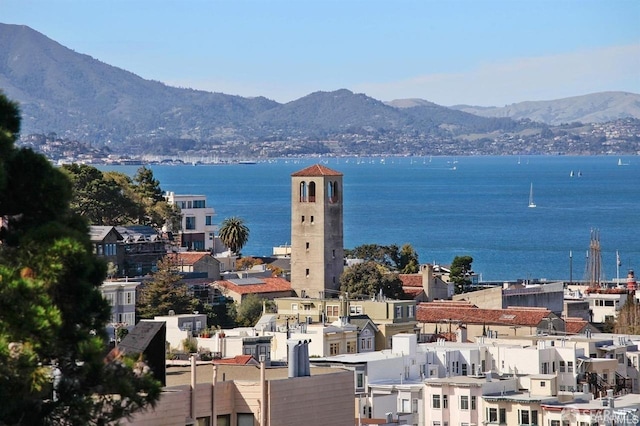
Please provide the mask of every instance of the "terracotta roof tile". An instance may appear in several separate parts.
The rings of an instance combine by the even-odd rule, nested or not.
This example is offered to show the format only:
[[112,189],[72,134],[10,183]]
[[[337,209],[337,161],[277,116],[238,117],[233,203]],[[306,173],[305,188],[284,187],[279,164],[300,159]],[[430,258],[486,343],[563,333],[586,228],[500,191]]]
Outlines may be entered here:
[[221,364],[230,365],[247,365],[254,364],[252,365],[258,364],[256,360],[250,355],[237,355],[233,358],[217,359],[213,360],[212,363],[217,365]]
[[262,277],[257,279],[255,279],[261,283],[238,285],[229,280],[221,281],[215,281],[214,284],[225,288],[238,294],[265,293],[292,291],[291,283],[284,278],[276,277]]
[[182,252],[178,253],[173,253],[166,255],[171,259],[175,260],[177,262],[182,265],[192,265],[194,264],[206,256],[210,256],[210,252]]
[[567,317],[564,319],[565,323],[565,332],[568,334],[579,334],[583,332],[585,328],[589,325],[589,322],[581,318],[575,317]]
[[552,314],[550,310],[543,308],[518,308],[496,309],[483,309],[471,306],[449,304],[440,302],[436,303],[428,302],[430,303],[420,303],[417,308],[416,318],[419,322],[432,323],[437,323],[444,319],[460,321],[464,323],[479,324],[515,325],[528,326],[536,326],[545,318]]
[[420,274],[399,274],[399,277],[402,282],[403,287],[418,287],[422,288],[423,284],[422,283],[422,275]]
[[291,176],[300,176],[304,177],[319,176],[342,176],[343,174],[320,164],[315,164],[304,169],[293,173]]

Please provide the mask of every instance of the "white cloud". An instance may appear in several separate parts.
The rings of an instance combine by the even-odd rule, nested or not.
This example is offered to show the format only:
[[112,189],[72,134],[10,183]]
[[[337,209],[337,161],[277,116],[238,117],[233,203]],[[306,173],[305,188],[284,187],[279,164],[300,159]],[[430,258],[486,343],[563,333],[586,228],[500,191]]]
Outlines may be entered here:
[[452,74],[428,74],[405,80],[382,83],[364,83],[352,89],[361,92],[380,100],[389,100],[405,98],[421,98],[443,105],[463,104],[500,106],[512,103],[530,100],[549,100],[603,91],[625,91],[640,93],[640,44],[624,46],[617,46],[568,54],[541,57],[521,58],[506,62],[482,64],[472,71]]

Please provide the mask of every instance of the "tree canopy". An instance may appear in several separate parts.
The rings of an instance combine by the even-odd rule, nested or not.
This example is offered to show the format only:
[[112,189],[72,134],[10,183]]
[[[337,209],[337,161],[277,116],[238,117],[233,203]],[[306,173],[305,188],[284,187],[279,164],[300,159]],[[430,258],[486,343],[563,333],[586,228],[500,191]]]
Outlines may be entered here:
[[144,283],[140,289],[136,309],[137,315],[141,318],[151,319],[156,316],[168,315],[169,311],[173,310],[176,314],[191,313],[198,304],[198,300],[189,295],[185,284],[181,283],[182,278],[178,272],[177,267],[174,260],[169,257],[165,257],[157,263],[157,271],[152,274],[152,279]]
[[225,219],[221,224],[219,231],[219,236],[222,242],[233,252],[240,255],[240,251],[246,244],[249,237],[249,229],[242,218],[233,216]]
[[110,306],[102,296],[99,288],[106,275],[106,265],[92,254],[86,222],[71,212],[72,187],[65,174],[51,165],[44,157],[28,149],[17,149],[15,145],[20,125],[18,106],[0,93],[0,257],[0,401],[0,424],[62,424],[75,425],[111,423],[137,410],[153,404],[158,400],[161,384],[148,373],[133,374],[134,359],[125,358],[105,362],[108,340],[105,327],[111,316]]
[[470,256],[456,256],[453,260],[450,269],[450,279],[454,284],[455,290],[455,294],[463,293],[467,291],[467,287],[471,284],[470,274],[472,273],[472,266],[473,258]]
[[367,261],[346,268],[340,277],[340,290],[354,296],[375,296],[381,292],[386,297],[394,299],[401,299],[405,297],[402,287],[402,282],[397,273],[389,271],[372,261]]
[[345,250],[345,256],[353,258],[362,259],[365,261],[372,261],[385,267],[406,274],[415,273],[419,271],[419,266],[418,255],[410,244],[406,243],[400,249],[396,244],[389,245],[367,244],[356,247],[351,250]]
[[263,311],[263,305],[265,303],[270,313],[273,308],[273,302],[265,299],[255,294],[250,294],[245,297],[237,307],[237,315],[236,322],[238,326],[242,326],[251,327],[255,325],[262,315]]
[[139,168],[133,179],[123,173],[111,171],[103,172],[92,166],[79,164],[63,165],[62,170],[68,175],[72,183],[73,195],[70,207],[73,212],[83,217],[92,225],[131,225],[136,224],[152,226],[159,229],[167,223],[174,230],[179,229],[180,215],[178,208],[167,203],[163,196],[158,180],[154,178],[151,170],[145,167]]

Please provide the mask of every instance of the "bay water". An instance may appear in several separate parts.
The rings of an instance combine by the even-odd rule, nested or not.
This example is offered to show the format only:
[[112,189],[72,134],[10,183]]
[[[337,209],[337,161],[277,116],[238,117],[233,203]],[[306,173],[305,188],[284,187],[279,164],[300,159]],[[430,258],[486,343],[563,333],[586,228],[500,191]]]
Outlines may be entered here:
[[[596,229],[600,238],[602,266],[607,279],[626,276],[628,268],[640,272],[640,157],[586,156],[474,156],[470,157],[305,158],[273,160],[254,164],[170,165],[149,165],[162,189],[180,194],[206,195],[208,205],[217,211],[213,221],[218,225],[227,217],[238,216],[244,219],[250,230],[249,241],[242,251],[245,256],[270,256],[274,246],[290,244],[291,196],[291,174],[318,162],[344,174],[344,246],[349,249],[364,244],[411,244],[418,254],[421,263],[449,264],[455,256],[473,256],[473,270],[480,274],[481,281],[497,281],[521,279],[580,280],[584,278],[591,231]],[[132,176],[139,166],[100,166],[104,170],[117,170]],[[528,207],[531,187],[536,208]],[[616,266],[616,251],[623,265]]]

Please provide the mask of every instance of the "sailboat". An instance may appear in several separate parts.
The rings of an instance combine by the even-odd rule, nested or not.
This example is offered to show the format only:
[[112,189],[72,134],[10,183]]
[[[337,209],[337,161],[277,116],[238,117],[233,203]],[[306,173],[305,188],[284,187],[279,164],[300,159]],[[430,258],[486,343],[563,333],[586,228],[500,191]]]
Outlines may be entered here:
[[530,188],[529,202],[528,207],[531,208],[535,208],[536,206],[536,205],[533,200],[533,189],[532,182]]

